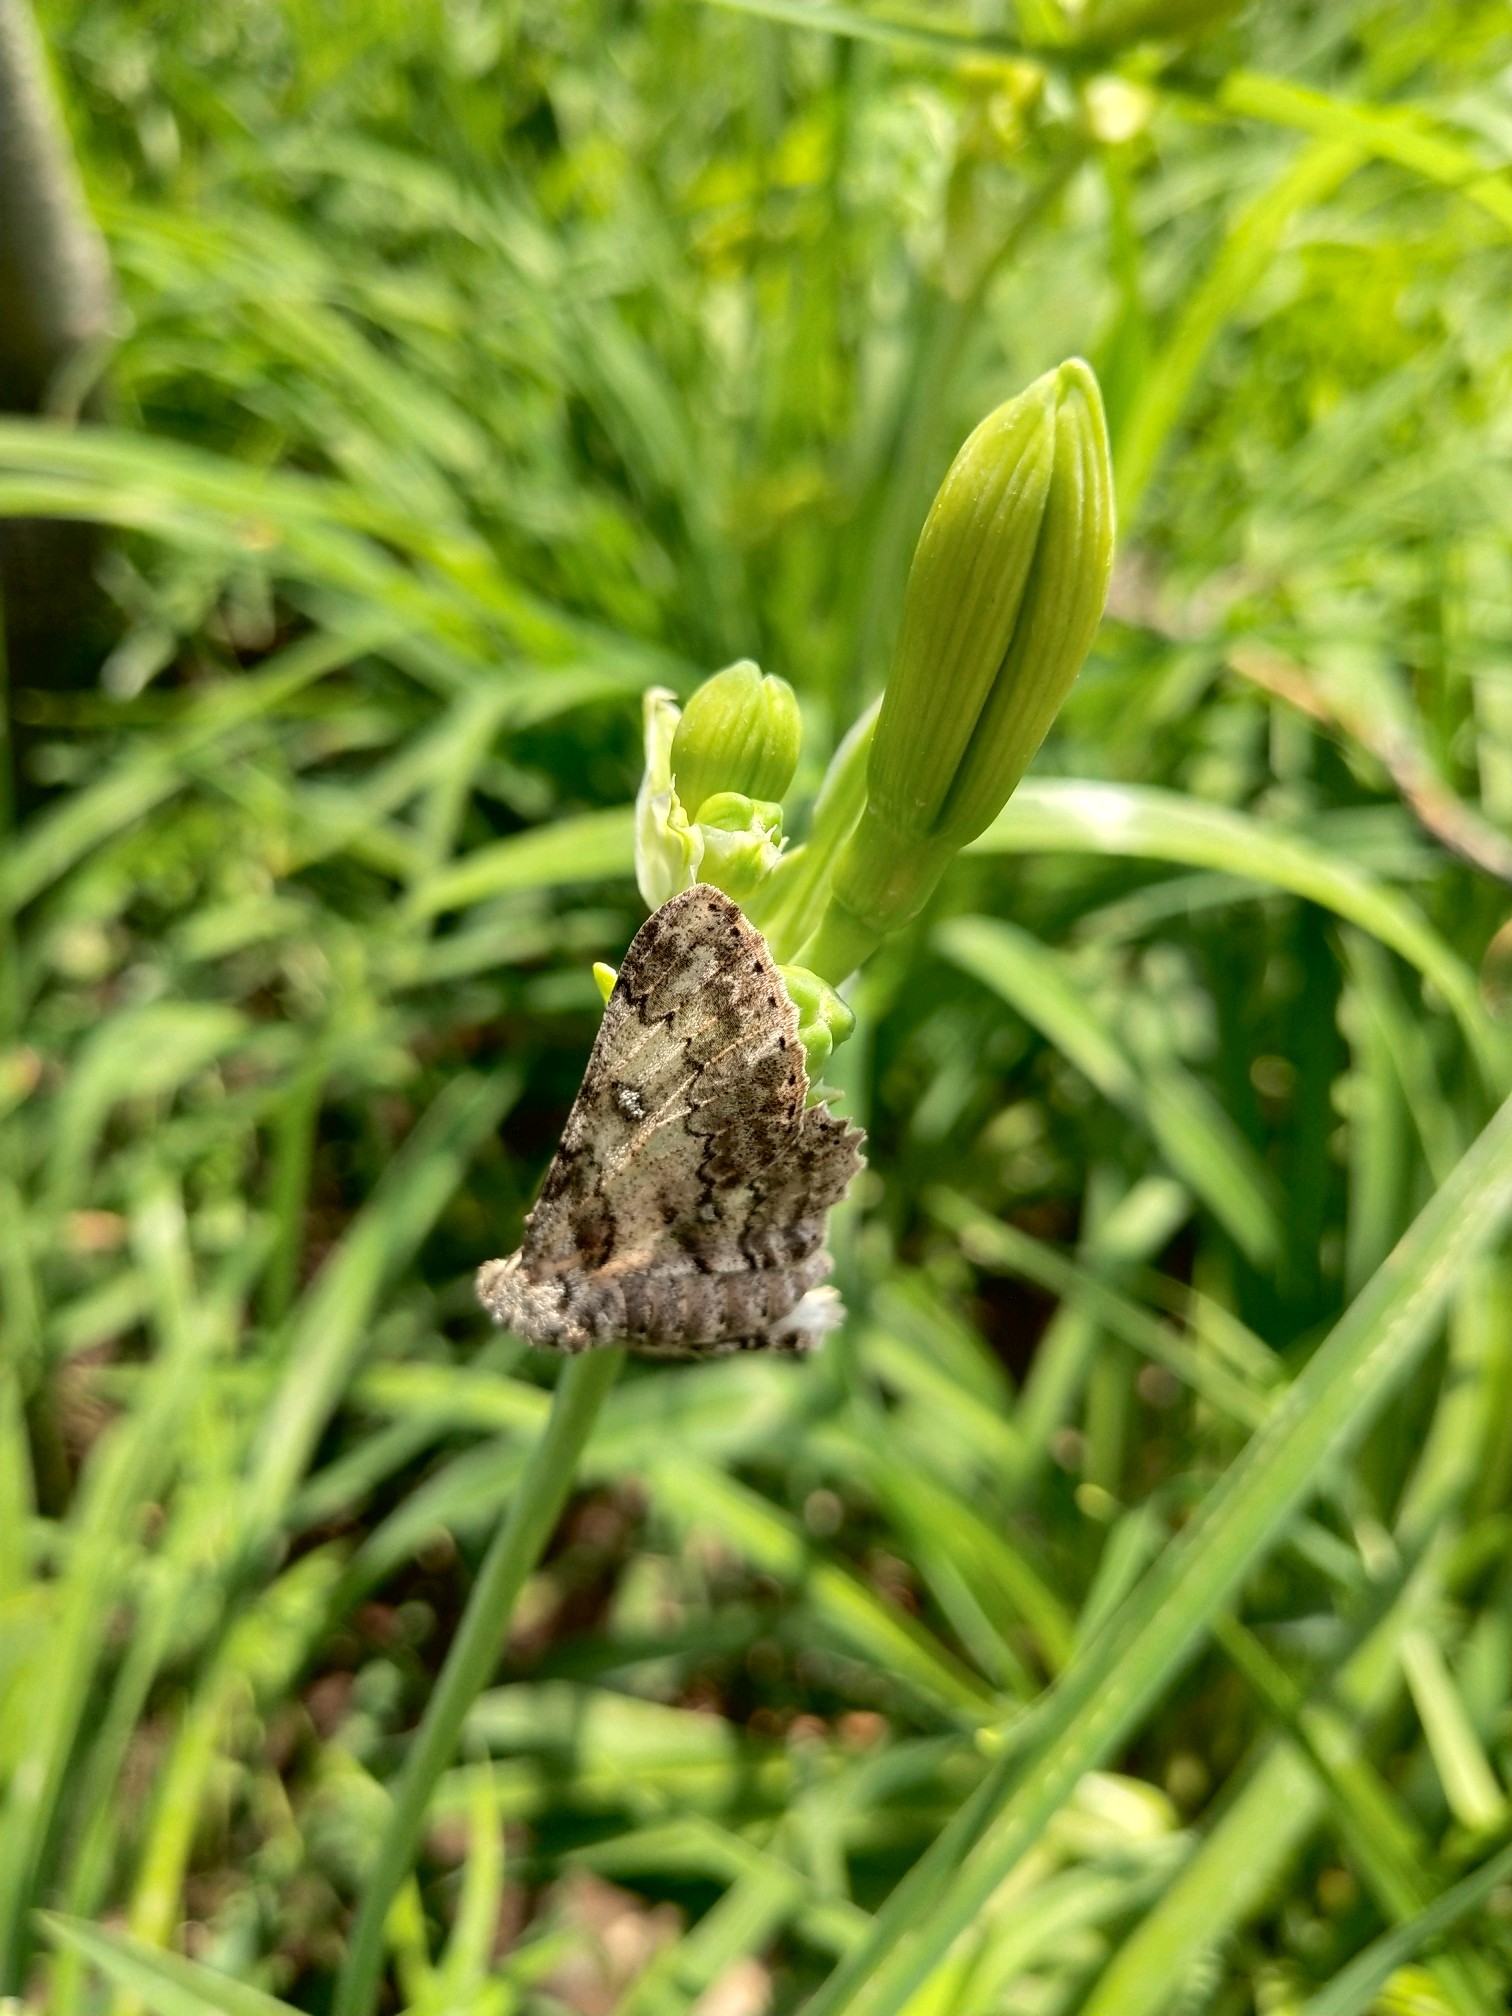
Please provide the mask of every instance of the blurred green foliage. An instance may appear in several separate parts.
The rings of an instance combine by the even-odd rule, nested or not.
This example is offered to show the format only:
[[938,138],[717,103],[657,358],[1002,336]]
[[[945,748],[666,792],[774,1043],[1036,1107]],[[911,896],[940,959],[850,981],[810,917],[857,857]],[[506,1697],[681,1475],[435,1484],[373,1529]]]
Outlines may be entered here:
[[553,1370],[481,1322],[469,1271],[514,1244],[596,1026],[593,960],[617,961],[640,914],[629,873],[641,695],[747,654],[793,683],[806,718],[798,804],[889,663],[912,544],[949,457],[982,414],[1068,354],[1092,358],[1108,396],[1123,540],[1109,620],[1034,773],[855,992],[858,1032],[833,1061],[872,1158],[836,1239],[852,1322],[816,1361],[630,1370],[612,1395],[390,1924],[393,2005],[436,2015],[820,2011],[976,2016],[1504,2011],[1512,1975],[1507,1790],[1512,1748],[1512,1283],[1505,1114],[1512,823],[1511,28],[1482,1],[1020,0],[887,12],[793,0],[375,0],[46,0],[41,18],[132,322],[109,362],[109,423],[0,422],[0,511],[100,520],[118,639],[96,687],[19,685],[8,697],[21,771],[0,871],[0,1993],[53,2013],[322,2010],[395,1772],[492,1530],[544,1421]]

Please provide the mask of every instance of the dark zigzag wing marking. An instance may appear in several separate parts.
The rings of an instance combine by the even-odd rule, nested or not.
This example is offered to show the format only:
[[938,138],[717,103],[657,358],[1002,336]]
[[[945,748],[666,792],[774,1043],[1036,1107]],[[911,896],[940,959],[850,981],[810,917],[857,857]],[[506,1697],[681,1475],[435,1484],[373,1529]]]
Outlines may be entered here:
[[634,1248],[645,1265],[667,1229],[717,1225],[729,1217],[730,1188],[774,1159],[801,1116],[806,1089],[795,1011],[761,937],[722,893],[700,885],[674,898],[648,919],[627,952],[557,1155],[526,1229],[525,1264],[605,1263],[613,1249]]
[[479,1282],[493,1312],[524,1334],[568,1350],[636,1337],[670,1354],[744,1348],[807,1348],[833,1320],[795,1332],[789,1315],[829,1268],[822,1249],[827,1216],[860,1165],[861,1135],[820,1107],[804,1108],[807,1086],[794,1009],[763,939],[721,893],[700,885],[675,898],[648,919],[629,948],[555,1159],[517,1257],[486,1268]]

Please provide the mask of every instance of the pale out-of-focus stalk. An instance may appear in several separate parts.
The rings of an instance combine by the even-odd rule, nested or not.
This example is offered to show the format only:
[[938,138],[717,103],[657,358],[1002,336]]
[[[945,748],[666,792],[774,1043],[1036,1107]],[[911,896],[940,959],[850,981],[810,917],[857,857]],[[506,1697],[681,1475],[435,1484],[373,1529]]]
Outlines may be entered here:
[[363,1889],[335,1995],[334,2016],[372,2016],[383,1970],[386,1922],[394,1899],[413,1866],[434,1788],[455,1757],[466,1716],[495,1670],[519,1592],[549,1539],[568,1497],[580,1455],[626,1354],[619,1348],[588,1350],[568,1360],[556,1385],[550,1416],[480,1568],[459,1627],[401,1770],[388,1821]]

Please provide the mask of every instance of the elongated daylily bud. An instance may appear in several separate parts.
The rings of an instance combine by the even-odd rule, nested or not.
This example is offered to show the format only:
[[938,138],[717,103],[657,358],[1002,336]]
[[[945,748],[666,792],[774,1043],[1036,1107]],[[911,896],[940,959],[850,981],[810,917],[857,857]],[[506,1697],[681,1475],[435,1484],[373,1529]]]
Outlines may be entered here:
[[700,820],[705,802],[715,794],[736,794],[755,801],[780,801],[792,779],[800,753],[801,719],[793,689],[781,678],[763,675],[754,662],[746,658],[708,679],[692,695],[677,725],[670,752],[673,786],[690,819]]
[[800,957],[837,981],[859,964],[883,934],[908,922],[923,906],[953,855],[988,826],[1015,787],[1053,720],[1093,640],[1105,601],[1113,549],[1114,501],[1105,423],[1096,378],[1085,362],[1071,359],[987,417],[964,444],[936,496],[915,552],[894,659],[868,763],[866,810],[835,867],[832,901],[823,923]]

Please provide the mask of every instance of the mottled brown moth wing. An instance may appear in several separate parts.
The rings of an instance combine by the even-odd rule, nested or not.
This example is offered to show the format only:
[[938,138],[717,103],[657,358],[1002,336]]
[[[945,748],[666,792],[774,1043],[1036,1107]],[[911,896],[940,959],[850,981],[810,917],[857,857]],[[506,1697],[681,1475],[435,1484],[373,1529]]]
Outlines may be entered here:
[[819,1285],[831,1269],[824,1245],[828,1214],[860,1166],[861,1134],[820,1106],[806,1107],[807,1081],[797,1015],[762,937],[722,892],[700,884],[663,904],[644,924],[626,953],[579,1091],[518,1254],[486,1264],[477,1278],[481,1301],[500,1322],[535,1343],[569,1351],[620,1343],[657,1356],[707,1356],[745,1349],[806,1350],[840,1319],[839,1298]]

